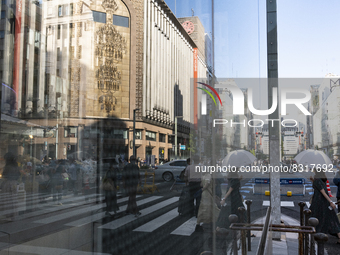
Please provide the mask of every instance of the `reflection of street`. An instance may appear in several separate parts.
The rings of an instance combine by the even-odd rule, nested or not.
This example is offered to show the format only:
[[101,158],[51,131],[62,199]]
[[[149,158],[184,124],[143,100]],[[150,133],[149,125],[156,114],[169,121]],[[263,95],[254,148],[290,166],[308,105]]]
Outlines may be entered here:
[[[138,194],[137,203],[142,214],[138,218],[133,215],[124,215],[128,198],[120,195],[118,202],[120,209],[116,218],[110,218],[105,216],[103,196],[95,194],[88,195],[86,201],[84,195],[74,196],[74,194],[63,197],[63,206],[57,206],[49,198],[45,204],[37,204],[36,208],[30,208],[30,211],[21,212],[13,222],[2,222],[0,229],[3,233],[0,235],[1,249],[8,248],[8,237],[5,233],[10,234],[11,251],[24,252],[29,250],[36,254],[61,254],[70,249],[79,250],[81,246],[86,250],[91,251],[92,240],[95,242],[94,251],[105,252],[109,254],[190,254],[195,251],[197,255],[203,250],[203,246],[209,241],[209,236],[194,232],[197,219],[178,215],[178,199],[184,184],[177,184],[173,191],[169,191],[172,183],[158,182],[159,191],[152,194]],[[251,208],[251,220],[253,221],[265,215],[265,211],[269,203],[269,196],[252,194],[252,187],[254,183],[254,178],[243,178],[240,191],[245,200],[249,199],[253,201]],[[299,209],[298,202],[303,201],[308,203],[313,192],[311,181],[306,181],[308,193],[304,196],[281,197],[281,212],[299,221]],[[39,199],[38,195],[28,195],[26,199],[33,201]],[[55,242],[61,238],[68,241],[56,246]],[[222,183],[222,194],[226,191],[227,183]],[[1,203],[5,203],[11,198],[1,197]],[[335,187],[331,185],[332,192],[336,191]],[[21,203],[18,208],[23,208]],[[104,241],[98,243],[98,239]],[[1,215],[7,212],[2,211]]]

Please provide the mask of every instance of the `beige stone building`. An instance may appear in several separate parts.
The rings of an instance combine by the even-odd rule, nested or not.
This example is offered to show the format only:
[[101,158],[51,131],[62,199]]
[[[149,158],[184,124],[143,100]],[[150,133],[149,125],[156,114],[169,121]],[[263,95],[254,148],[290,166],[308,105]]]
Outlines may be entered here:
[[[33,61],[32,68],[39,67],[35,91],[36,103],[23,102],[18,108],[25,109],[19,117],[37,125],[31,132],[33,136],[35,148],[34,153],[37,158],[45,156],[61,159],[73,157],[82,158],[102,158],[120,155],[126,158],[133,154],[133,113],[136,109],[136,156],[143,159],[153,154],[158,161],[173,158],[174,128],[175,116],[183,116],[178,121],[178,143],[184,144],[188,142],[190,127],[194,119],[193,113],[194,103],[193,97],[194,59],[194,49],[199,48],[196,65],[197,77],[205,79],[208,75],[204,52],[204,29],[196,16],[194,21],[200,24],[200,36],[193,40],[163,0],[144,1],[140,0],[112,0],[96,1],[60,0],[58,1],[43,1],[39,7],[41,47],[37,53],[37,60]],[[28,96],[33,87],[20,96]],[[188,152],[183,151],[181,156],[186,156]],[[28,153],[28,150],[19,153]]]

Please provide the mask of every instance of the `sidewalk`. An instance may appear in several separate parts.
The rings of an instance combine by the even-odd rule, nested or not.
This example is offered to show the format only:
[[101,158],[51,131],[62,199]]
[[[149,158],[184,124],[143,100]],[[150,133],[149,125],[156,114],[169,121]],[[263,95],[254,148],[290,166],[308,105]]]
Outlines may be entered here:
[[[286,233],[282,232],[281,235],[281,240],[279,241],[272,240],[272,254],[279,255],[294,255],[298,254],[298,234],[296,233]],[[262,233],[262,231],[252,231],[252,233],[256,236],[251,239],[252,240],[251,251],[247,251],[247,255],[252,255],[257,253],[258,244],[259,244]],[[284,223],[286,225],[300,225],[299,221],[296,220],[286,215],[282,214],[281,219]],[[256,220],[257,221],[252,222],[252,224],[264,224],[265,218],[266,217],[264,217]],[[242,254],[241,248],[238,252],[238,254]],[[328,254],[326,250],[325,251],[325,255],[327,255]],[[316,245],[316,249],[317,251],[317,247]]]

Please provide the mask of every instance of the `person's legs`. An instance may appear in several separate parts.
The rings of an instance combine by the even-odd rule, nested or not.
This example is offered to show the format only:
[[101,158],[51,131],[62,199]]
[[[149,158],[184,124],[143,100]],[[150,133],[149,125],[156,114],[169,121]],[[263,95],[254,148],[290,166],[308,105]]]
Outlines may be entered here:
[[58,202],[62,203],[61,202],[63,193],[63,191],[64,190],[60,189],[56,192],[58,192]]
[[57,201],[57,191],[55,187],[55,185],[53,185],[53,187],[51,189],[52,194],[53,198],[53,201]]
[[195,183],[194,194],[196,194],[195,201],[195,214],[196,218],[198,216],[198,212],[200,204],[201,198],[201,194],[197,195],[197,194],[201,188],[200,183],[196,182],[198,183]]
[[110,203],[109,192],[108,191],[104,191],[105,195],[105,200],[106,206],[105,211],[108,212],[110,211],[109,207],[110,209]]
[[138,214],[139,212],[136,201],[137,190],[137,186],[136,188],[135,186],[131,192],[129,200],[130,202],[131,207],[130,209],[132,214]]
[[188,203],[188,211],[190,214],[191,215],[195,215],[196,209],[195,211],[195,206],[194,202],[195,200],[194,196],[196,191],[196,186],[194,182],[189,182],[189,189],[190,201],[188,201],[189,205]]

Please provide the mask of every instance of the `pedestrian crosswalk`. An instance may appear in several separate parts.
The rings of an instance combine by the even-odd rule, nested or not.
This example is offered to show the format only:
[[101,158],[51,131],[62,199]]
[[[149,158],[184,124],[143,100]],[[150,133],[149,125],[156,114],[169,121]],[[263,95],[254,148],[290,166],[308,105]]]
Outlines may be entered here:
[[[197,217],[186,218],[178,215],[178,194],[173,196],[163,195],[150,195],[146,194],[137,196],[137,204],[140,209],[141,214],[138,218],[134,215],[125,215],[124,213],[127,207],[128,197],[122,197],[118,199],[119,209],[117,213],[118,217],[107,217],[104,210],[106,206],[104,198],[101,194],[92,194],[85,197],[84,195],[76,196],[70,195],[63,197],[63,206],[57,206],[55,202],[51,203],[52,198],[49,198],[47,203],[43,204],[38,204],[39,196],[35,195],[28,195],[27,198],[35,202],[36,210],[19,215],[14,222],[0,226],[0,231],[8,231],[13,237],[20,228],[11,228],[17,221],[26,223],[20,230],[30,230],[34,231],[42,226],[49,226],[54,224],[66,228],[74,228],[81,229],[86,226],[95,227],[97,232],[103,232],[107,231],[112,232],[126,230],[125,226],[129,226],[128,230],[132,233],[156,233],[162,229],[166,228],[166,234],[170,236],[187,237],[192,237],[195,232]],[[10,199],[1,196],[5,210],[0,211],[0,216],[10,212],[9,205]],[[281,207],[299,207],[296,201],[281,201]],[[271,201],[256,200],[252,202],[264,207],[269,206]],[[63,249],[59,249],[55,254],[65,251]],[[247,208],[245,202],[243,202],[245,208]],[[309,208],[309,202],[305,203]],[[251,186],[247,185],[249,190]],[[41,254],[37,251],[36,254]]]

